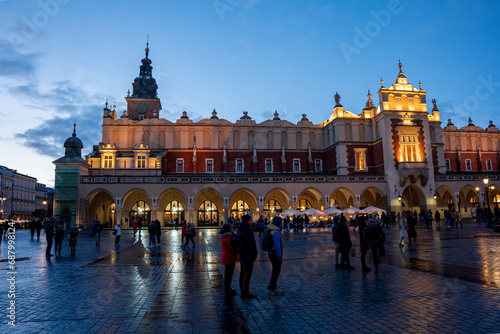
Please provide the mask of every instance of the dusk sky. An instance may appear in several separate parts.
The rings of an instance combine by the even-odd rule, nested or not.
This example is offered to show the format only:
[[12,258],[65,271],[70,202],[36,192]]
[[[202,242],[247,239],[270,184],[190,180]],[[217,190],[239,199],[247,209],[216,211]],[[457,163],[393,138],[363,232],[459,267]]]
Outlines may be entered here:
[[499,127],[500,87],[499,45],[500,39],[500,1],[343,1],[241,0],[191,1],[181,0],[152,1],[0,0],[0,164],[37,178],[52,188],[55,179],[53,161],[64,154],[63,141],[72,134],[72,123],[77,122],[77,134],[84,144],[83,154],[88,154],[101,138],[102,109],[106,99],[116,103],[119,116],[125,108],[125,97],[138,73],[148,33],[153,70],[163,108],[159,116],[175,122],[184,110],[196,121],[209,116],[215,107],[219,117],[234,122],[246,111],[258,123],[270,118],[276,109],[281,118],[297,123],[304,112],[315,125],[331,117],[335,91],[340,94],[345,109],[359,115],[366,102],[367,89],[371,90],[375,104],[379,102],[376,95],[383,77],[385,87],[396,81],[399,58],[410,83],[416,86],[421,82],[431,109],[431,100],[436,98],[444,128],[449,117],[457,127],[465,126],[470,116],[477,126],[486,127],[491,119]]

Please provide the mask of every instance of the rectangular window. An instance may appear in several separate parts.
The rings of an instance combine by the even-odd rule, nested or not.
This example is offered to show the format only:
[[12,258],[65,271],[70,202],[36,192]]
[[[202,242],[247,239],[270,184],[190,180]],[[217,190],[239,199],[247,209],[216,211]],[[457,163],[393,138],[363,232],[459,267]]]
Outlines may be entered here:
[[213,159],[206,159],[206,172],[208,173],[212,173],[213,171]]
[[244,166],[243,159],[236,159],[236,172],[240,173],[244,172]]
[[293,171],[296,172],[300,172],[300,159],[293,159]]
[[107,156],[104,156],[104,168],[111,168],[113,167],[112,164],[113,157],[109,155],[105,155]]
[[182,159],[177,159],[176,164],[176,172],[179,173],[183,173],[184,171],[184,160]]
[[315,172],[322,172],[322,160],[320,159],[315,159]]
[[466,171],[470,171],[472,170],[471,161],[470,159],[466,159],[465,162],[466,167]]
[[146,168],[146,156],[137,156],[137,168]]
[[400,162],[411,162],[420,161],[420,159],[417,145],[418,143],[416,139],[416,135],[401,135],[400,138],[400,146],[401,144],[400,153]]
[[487,171],[492,171],[492,164],[491,160],[487,160],[486,163]]
[[354,168],[358,171],[364,171],[367,169],[366,164],[366,150],[355,150],[356,167]]
[[450,161],[451,160],[447,159],[445,161],[445,167],[446,171],[450,171],[451,170]]
[[266,159],[265,162],[265,171],[268,172],[273,172],[273,163],[272,159]]

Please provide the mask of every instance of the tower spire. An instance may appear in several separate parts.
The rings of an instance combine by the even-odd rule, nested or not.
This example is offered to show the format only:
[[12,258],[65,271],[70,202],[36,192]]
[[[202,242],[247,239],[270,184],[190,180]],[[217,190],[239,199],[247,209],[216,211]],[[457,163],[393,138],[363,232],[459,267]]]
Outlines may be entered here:
[[147,42],[145,50],[145,53],[146,57],[144,58],[148,59],[149,51],[150,51],[149,46],[149,33],[147,36]]
[[76,123],[75,121],[74,126],[73,132],[72,136],[75,137],[76,137]]
[[402,62],[401,64],[400,59],[398,59],[398,62],[399,72],[402,72],[402,68],[401,70],[402,66]]

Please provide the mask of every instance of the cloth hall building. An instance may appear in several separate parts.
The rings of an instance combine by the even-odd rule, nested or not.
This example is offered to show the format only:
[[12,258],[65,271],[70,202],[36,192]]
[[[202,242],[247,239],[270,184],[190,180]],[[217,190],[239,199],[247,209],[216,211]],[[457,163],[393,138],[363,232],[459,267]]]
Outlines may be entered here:
[[436,101],[432,99],[432,108],[428,108],[426,91],[409,83],[400,63],[395,82],[386,86],[382,80],[377,94],[379,103],[375,104],[369,91],[365,108],[355,113],[344,109],[339,94],[335,94],[333,111],[324,122],[317,124],[310,122],[305,114],[298,121],[283,120],[276,111],[274,118],[258,123],[245,111],[235,122],[219,118],[215,109],[208,118],[193,122],[185,110],[176,121],[160,118],[161,107],[147,47],[146,56],[142,61],[139,76],[134,79],[132,92],[126,98],[128,108],[119,115],[114,106],[105,105],[102,116],[102,139],[84,159],[81,155],[83,145],[74,132],[65,142],[66,155],[56,161],[55,205],[54,210],[56,219],[70,221],[86,228],[90,227],[93,219],[108,222],[122,221],[128,228],[133,217],[147,222],[157,219],[165,224],[178,217],[199,226],[219,225],[231,216],[238,217],[248,211],[256,218],[261,215],[271,217],[291,207],[301,211],[310,207],[318,209],[376,206],[391,211],[430,209],[434,211],[448,209],[460,210],[463,217],[470,216],[472,207],[498,206],[500,199],[498,188],[500,131],[491,123],[484,129],[470,122],[460,129],[449,121],[443,128]]

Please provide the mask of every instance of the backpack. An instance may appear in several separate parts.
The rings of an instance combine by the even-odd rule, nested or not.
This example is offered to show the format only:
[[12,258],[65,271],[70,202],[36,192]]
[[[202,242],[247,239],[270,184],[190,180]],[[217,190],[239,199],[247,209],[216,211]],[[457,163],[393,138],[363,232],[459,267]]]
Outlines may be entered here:
[[240,251],[240,241],[239,236],[238,234],[234,234],[230,239],[230,244],[233,251],[233,253],[238,254]]
[[261,239],[261,246],[263,251],[271,252],[274,248],[273,239],[272,241],[272,236],[269,232],[269,229],[267,229],[264,233]]

